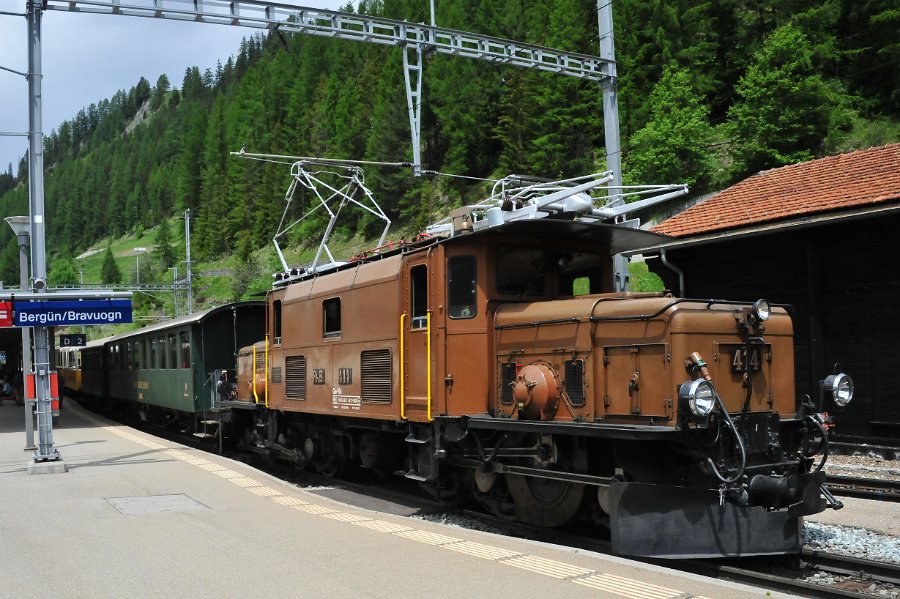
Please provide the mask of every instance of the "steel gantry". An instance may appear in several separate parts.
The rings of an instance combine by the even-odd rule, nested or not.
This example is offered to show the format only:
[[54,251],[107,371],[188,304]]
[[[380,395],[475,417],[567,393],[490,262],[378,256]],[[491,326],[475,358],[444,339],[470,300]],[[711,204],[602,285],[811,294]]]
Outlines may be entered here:
[[[534,69],[597,82],[604,86],[604,104],[615,103],[615,63],[613,59],[559,50],[532,44],[419,23],[255,0],[45,0],[44,5],[47,10],[145,17],[238,26],[351,40],[398,47],[403,50],[404,76],[412,140],[413,167],[416,174],[421,173],[420,120],[424,56],[430,52],[466,57],[501,64]],[[608,1],[600,0],[597,13],[610,15],[608,19],[600,18],[601,28],[608,22],[606,37],[601,30],[601,39],[611,44],[611,11]],[[618,121],[606,122],[614,114],[607,106],[604,112],[607,144],[609,144],[611,127],[615,129],[615,140],[618,141]],[[608,163],[618,164],[618,143],[613,147],[607,147]]]

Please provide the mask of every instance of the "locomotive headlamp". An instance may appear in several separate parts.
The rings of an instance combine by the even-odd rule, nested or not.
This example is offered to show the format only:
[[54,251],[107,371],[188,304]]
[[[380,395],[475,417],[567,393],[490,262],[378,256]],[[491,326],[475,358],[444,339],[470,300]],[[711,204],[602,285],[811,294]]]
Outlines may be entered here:
[[768,301],[764,299],[759,299],[753,304],[752,311],[753,317],[759,322],[764,322],[771,316],[771,307]]
[[679,397],[684,401],[686,401],[691,412],[698,417],[705,417],[712,411],[715,405],[715,396],[714,391],[710,383],[702,379],[698,379],[684,382],[679,389]]
[[854,389],[854,384],[851,378],[847,375],[843,373],[828,376],[825,380],[825,390],[831,394],[835,404],[840,407],[843,407],[850,403],[853,397]]

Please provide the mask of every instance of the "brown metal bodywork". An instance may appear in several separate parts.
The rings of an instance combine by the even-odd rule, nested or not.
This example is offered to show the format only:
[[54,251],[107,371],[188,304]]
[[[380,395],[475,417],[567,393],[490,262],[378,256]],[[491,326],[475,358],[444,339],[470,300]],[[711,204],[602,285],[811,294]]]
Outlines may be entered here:
[[[678,422],[678,386],[695,376],[685,362],[691,353],[699,352],[709,364],[713,379],[729,411],[741,412],[747,394],[743,375],[732,367],[734,353],[745,346],[748,335],[738,324],[745,315],[739,306],[676,301],[660,294],[596,294],[561,297],[553,269],[547,273],[542,294],[525,298],[502,294],[497,285],[496,248],[505,246],[579,252],[593,249],[583,241],[537,240],[525,237],[472,235],[413,249],[370,262],[363,262],[294,283],[270,294],[268,396],[270,409],[423,423],[436,416],[489,415],[515,419],[535,417],[503,392],[515,377],[503,380],[504,368],[515,369],[542,362],[560,382],[563,390],[552,420],[673,426]],[[751,374],[752,390],[748,412],[774,411],[784,418],[794,415],[792,328],[786,312],[777,309],[763,327],[760,369]],[[447,263],[455,256],[473,256],[477,265],[477,291],[472,317],[451,317],[448,310]],[[362,354],[388,351],[390,393],[370,402],[361,389]],[[413,317],[413,268],[427,270],[427,311],[430,319]],[[304,360],[305,392],[286,393],[288,361]],[[341,332],[326,335],[323,312],[326,302],[340,302]],[[584,401],[573,401],[565,377],[567,361],[579,378]],[[281,336],[273,336],[275,301],[281,302]],[[238,398],[253,400],[241,384]],[[541,409],[542,419],[550,418],[549,411]]]
[[[624,294],[611,294],[529,304],[503,306],[497,311],[496,358],[498,371],[509,360],[523,365],[546,361],[558,372],[563,372],[565,359],[579,358],[585,361],[585,394],[589,399],[583,408],[566,403],[558,412],[557,420],[590,420],[674,425],[677,419],[679,384],[695,377],[685,363],[691,352],[699,352],[712,365],[713,381],[730,412],[741,412],[746,394],[742,376],[732,370],[732,350],[744,347],[745,337],[740,334],[736,318],[741,308],[721,304],[675,303],[672,297],[643,297]],[[793,383],[793,354],[791,321],[783,310],[778,309],[765,324],[764,336],[765,342],[760,371],[753,374],[749,412],[776,411],[782,418],[793,416],[796,410]],[[494,404],[496,412],[517,417],[516,406],[505,405],[497,398]],[[634,317],[658,314],[658,315],[641,320]]]

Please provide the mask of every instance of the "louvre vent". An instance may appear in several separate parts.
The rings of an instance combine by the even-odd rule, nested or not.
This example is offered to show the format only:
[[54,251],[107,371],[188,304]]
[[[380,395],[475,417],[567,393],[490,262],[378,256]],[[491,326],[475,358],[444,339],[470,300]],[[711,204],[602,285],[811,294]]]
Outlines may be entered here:
[[288,356],[285,360],[286,382],[285,394],[287,399],[296,400],[306,400],[306,360],[305,356]]
[[364,403],[390,403],[392,392],[392,367],[390,350],[386,349],[370,350],[361,352],[361,366],[360,370],[361,398]]
[[282,367],[273,367],[271,371],[270,378],[272,384],[282,384]]
[[514,363],[501,364],[501,377],[500,399],[501,403],[508,405],[513,403],[513,399],[512,384],[514,383],[517,376],[518,364]]
[[571,405],[578,407],[585,405],[584,372],[584,364],[583,360],[569,360],[565,362],[565,390]]
[[256,371],[260,371],[264,370],[266,363],[266,356],[265,352],[260,352],[262,351],[257,350],[256,355]]

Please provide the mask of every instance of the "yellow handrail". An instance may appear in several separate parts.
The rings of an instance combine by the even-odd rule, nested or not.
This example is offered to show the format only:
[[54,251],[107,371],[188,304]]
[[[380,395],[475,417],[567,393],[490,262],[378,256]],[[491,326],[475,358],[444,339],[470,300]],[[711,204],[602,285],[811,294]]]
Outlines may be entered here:
[[406,314],[405,312],[400,315],[399,341],[400,367],[399,365],[400,393],[400,413],[401,419],[405,419],[405,393],[404,364],[405,358],[404,333]]
[[259,402],[256,385],[256,348],[254,343],[252,347],[252,363],[251,370],[252,390],[254,399],[256,404],[260,403]]
[[429,421],[433,421],[432,414],[432,396],[431,373],[431,365],[432,361],[431,350],[431,312],[429,311],[426,317],[426,328],[427,350],[427,417]]
[[268,359],[269,341],[269,337],[270,336],[266,335],[265,340],[265,367],[264,365],[265,381],[264,387],[265,395],[265,406],[267,409],[269,405],[268,398],[268,386],[269,370],[268,368],[269,364]]

